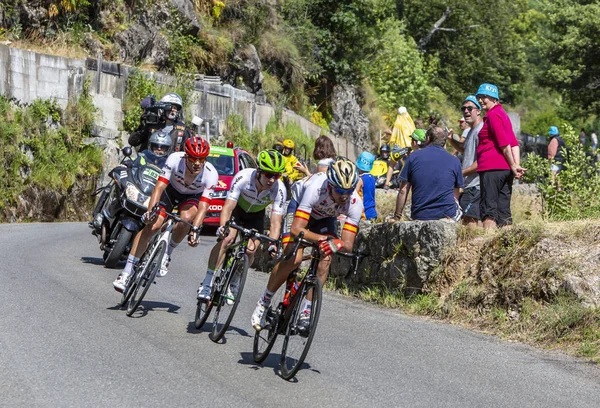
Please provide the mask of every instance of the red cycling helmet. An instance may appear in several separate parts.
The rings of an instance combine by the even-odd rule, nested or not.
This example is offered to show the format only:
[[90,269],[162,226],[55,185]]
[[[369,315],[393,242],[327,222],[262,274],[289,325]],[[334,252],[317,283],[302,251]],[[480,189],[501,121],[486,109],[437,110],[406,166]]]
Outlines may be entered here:
[[210,147],[208,142],[202,138],[195,136],[191,136],[185,143],[184,150],[186,154],[190,157],[195,159],[200,158],[205,158],[209,155]]

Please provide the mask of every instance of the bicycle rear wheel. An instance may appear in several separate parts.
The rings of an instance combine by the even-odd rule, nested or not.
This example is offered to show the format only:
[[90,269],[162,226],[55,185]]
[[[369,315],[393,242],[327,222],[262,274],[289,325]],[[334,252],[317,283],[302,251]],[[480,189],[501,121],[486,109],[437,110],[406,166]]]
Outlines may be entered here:
[[[235,259],[228,275],[224,278],[227,280],[220,285],[221,291],[215,295],[216,307],[212,330],[208,337],[213,341],[217,342],[223,337],[229,326],[234,315],[241,298],[247,274],[248,266],[248,258],[245,253],[242,259]],[[234,280],[238,280],[238,290],[233,299],[227,296],[227,289]]]
[[[313,283],[308,284],[305,280],[301,296],[295,302],[293,311],[286,328],[285,337],[282,349],[280,365],[280,373],[281,377],[287,380],[291,379],[298,371],[301,367],[308,352],[317,327],[322,300],[322,284],[316,277]],[[302,304],[310,289],[312,289],[312,303],[309,323],[307,328],[303,330],[299,325],[299,321],[302,310]]]
[[271,304],[265,313],[265,327],[259,331],[255,331],[253,346],[253,358],[256,363],[262,363],[268,356],[275,343],[280,327],[280,323],[283,306],[283,299],[285,291],[285,285],[282,285],[273,296]]
[[127,316],[131,316],[136,311],[154,280],[161,266],[162,260],[166,250],[166,245],[165,241],[161,241],[153,252],[151,256],[146,263],[142,266],[142,270],[136,275],[136,279],[135,288],[132,288],[132,293],[128,303]]

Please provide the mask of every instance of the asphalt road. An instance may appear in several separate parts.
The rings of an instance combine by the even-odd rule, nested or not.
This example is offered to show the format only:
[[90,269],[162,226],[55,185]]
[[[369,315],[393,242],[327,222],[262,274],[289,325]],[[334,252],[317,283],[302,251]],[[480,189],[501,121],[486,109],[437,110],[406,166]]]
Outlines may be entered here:
[[266,282],[266,274],[250,271],[243,298],[224,345],[211,342],[206,332],[194,329],[195,292],[205,270],[206,256],[215,239],[206,235],[200,248],[178,247],[168,275],[151,288],[143,304],[146,311],[131,319],[116,305],[120,297],[110,285],[118,271],[103,268],[97,243],[84,223],[0,225],[0,407],[175,407],[223,404],[227,406],[284,407],[324,406],[343,407],[600,407],[600,370],[594,364],[553,353],[541,352],[522,345],[505,342],[453,326],[407,316],[327,293],[314,343],[303,368],[291,383],[277,376],[281,339],[277,342],[270,357],[262,365],[253,364],[250,314]]

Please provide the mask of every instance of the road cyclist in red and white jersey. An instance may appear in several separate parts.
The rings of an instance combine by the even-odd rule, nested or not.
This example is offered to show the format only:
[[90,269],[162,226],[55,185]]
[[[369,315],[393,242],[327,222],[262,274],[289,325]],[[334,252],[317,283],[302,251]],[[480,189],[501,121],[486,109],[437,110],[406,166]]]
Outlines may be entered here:
[[[318,243],[323,256],[319,264],[317,274],[320,281],[324,283],[328,275],[331,262],[331,255],[342,249],[347,252],[352,251],[363,209],[363,203],[355,188],[359,178],[358,170],[354,163],[343,157],[338,157],[334,162],[330,164],[326,173],[318,173],[313,175],[306,181],[303,189],[298,199],[299,203],[289,233],[285,233],[283,237],[284,245],[303,232],[306,240]],[[282,260],[274,267],[265,290],[258,302],[251,319],[252,326],[258,331],[264,327],[264,316],[274,294],[287,279],[291,272],[298,268],[302,260],[303,252],[299,250],[295,257]],[[302,307],[303,311],[300,318],[300,325],[308,323],[310,318],[311,300],[304,300]],[[341,239],[337,239],[337,217],[344,214],[346,218],[342,231]],[[293,245],[288,245],[285,250],[290,250]]]
[[[188,244],[195,247],[198,243],[200,227],[206,214],[214,189],[218,182],[218,173],[214,166],[206,161],[210,148],[209,143],[201,138],[194,136],[185,141],[184,152],[177,152],[170,155],[162,169],[163,173],[159,178],[150,199],[147,212],[143,215],[142,219],[147,225],[136,235],[125,267],[113,283],[115,290],[122,292],[133,269],[146,249],[151,239],[160,229],[165,219],[165,212],[171,212],[177,205],[180,218],[193,224],[193,229],[184,223],[180,223],[174,227],[173,234],[162,262],[161,269],[157,276],[165,276],[168,270],[168,265],[173,251],[189,232]],[[158,202],[160,210],[157,216],[151,211]]]
[[[218,241],[211,251],[205,277],[202,284],[198,290],[198,300],[208,301],[211,295],[214,273],[223,262],[226,249],[234,243],[238,230],[231,228],[225,237],[224,225],[233,216],[236,224],[248,229],[255,229],[262,233],[264,229],[265,209],[272,203],[269,236],[274,239],[278,239],[280,235],[286,197],[286,188],[280,179],[285,169],[285,160],[282,154],[275,150],[262,150],[257,157],[258,169],[248,168],[240,171],[235,176],[220,216],[220,226],[216,234],[224,239]],[[249,265],[252,265],[254,254],[260,243],[259,239],[251,239],[246,252],[249,258]],[[229,288],[228,297],[236,298],[239,278],[234,276]],[[271,244],[268,249],[273,257],[277,256],[277,245]]]

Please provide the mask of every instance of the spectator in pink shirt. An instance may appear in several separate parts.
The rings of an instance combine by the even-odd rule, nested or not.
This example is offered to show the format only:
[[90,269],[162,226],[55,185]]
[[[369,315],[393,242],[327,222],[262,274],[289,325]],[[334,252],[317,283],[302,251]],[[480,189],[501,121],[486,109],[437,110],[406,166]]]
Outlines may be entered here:
[[493,228],[512,224],[512,219],[510,207],[513,179],[522,177],[526,169],[520,167],[520,149],[509,118],[499,101],[498,89],[494,84],[481,84],[477,92],[476,97],[486,114],[483,119],[484,123],[479,133],[479,143],[477,149],[477,171],[480,177],[480,214],[484,228]]

